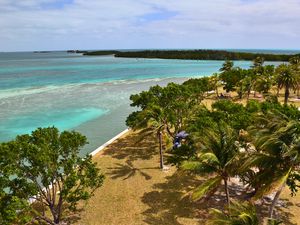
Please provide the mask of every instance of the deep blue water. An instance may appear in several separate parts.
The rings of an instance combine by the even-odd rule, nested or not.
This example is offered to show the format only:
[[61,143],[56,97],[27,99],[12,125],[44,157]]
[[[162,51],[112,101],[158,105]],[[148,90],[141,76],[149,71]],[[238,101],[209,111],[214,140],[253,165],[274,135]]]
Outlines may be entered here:
[[[88,137],[90,143],[83,152],[90,152],[118,133],[125,129],[125,119],[132,110],[129,105],[129,94],[140,92],[156,84],[164,85],[170,81],[181,82],[189,77],[198,77],[211,75],[221,67],[223,61],[166,60],[162,59],[147,59],[115,58],[111,56],[83,56],[79,54],[70,54],[63,52],[37,53],[21,52],[23,53],[0,53],[0,141],[12,140],[16,135],[30,132],[37,127],[42,127],[54,125],[61,129],[74,129],[80,131]],[[234,65],[246,68],[252,64],[248,61],[236,61]]]

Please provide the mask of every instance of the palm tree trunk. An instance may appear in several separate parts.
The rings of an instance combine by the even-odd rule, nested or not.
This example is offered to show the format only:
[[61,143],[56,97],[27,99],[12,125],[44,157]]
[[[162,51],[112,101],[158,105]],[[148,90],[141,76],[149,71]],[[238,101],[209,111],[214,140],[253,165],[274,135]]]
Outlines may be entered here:
[[228,206],[230,205],[230,197],[228,187],[228,183],[227,182],[228,178],[224,178],[223,181],[224,179],[224,185],[226,196],[226,198]]
[[288,85],[285,89],[285,93],[284,104],[287,105],[289,96],[289,88]]
[[218,87],[216,87],[215,90],[217,97],[219,97],[218,91]]
[[158,131],[159,144],[160,158],[160,168],[163,169],[163,152],[162,137],[162,132],[160,131]]
[[273,200],[269,210],[268,217],[271,218],[273,217],[274,208],[277,202],[282,191],[285,186],[286,182],[284,182],[276,193]]

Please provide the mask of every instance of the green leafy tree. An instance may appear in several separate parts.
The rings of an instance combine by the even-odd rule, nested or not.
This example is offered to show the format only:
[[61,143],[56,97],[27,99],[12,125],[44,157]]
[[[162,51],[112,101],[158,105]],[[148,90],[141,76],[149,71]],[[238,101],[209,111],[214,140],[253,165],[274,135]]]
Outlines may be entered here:
[[235,91],[239,85],[242,79],[244,79],[245,75],[245,73],[243,69],[239,68],[235,68],[229,71],[226,71],[220,74],[220,79],[224,84],[224,85],[223,89],[227,91],[225,92]]
[[18,153],[11,150],[8,144],[4,143],[0,145],[0,224],[23,224],[29,221],[30,219],[27,214],[29,207],[28,199],[35,194],[32,185],[29,184],[25,178],[16,176],[16,169],[15,165],[18,158]]
[[[80,148],[84,146],[87,142],[86,137],[74,131],[66,131],[59,133],[58,129],[53,126],[48,128],[39,128],[30,135],[23,135],[19,136],[13,141],[7,143],[3,143],[0,147],[0,152],[9,150],[15,157],[13,164],[14,168],[14,176],[18,185],[14,186],[15,181],[9,186],[10,192],[20,192],[18,196],[23,195],[21,199],[27,201],[28,194],[27,192],[30,186],[30,197],[50,211],[52,218],[48,217],[44,210],[38,211],[31,207],[32,211],[35,215],[33,219],[51,224],[58,224],[68,217],[68,213],[76,212],[78,202],[82,200],[87,200],[93,195],[94,191],[102,185],[104,177],[100,172],[95,163],[93,163],[90,154],[83,158],[79,156]],[[17,189],[24,186],[25,188]]]
[[130,98],[132,102],[131,106],[137,107],[141,110],[131,113],[126,120],[126,124],[132,128],[141,128],[152,127],[157,134],[160,148],[160,165],[163,169],[163,162],[162,149],[164,140],[163,137],[167,135],[173,140],[178,132],[184,128],[185,122],[193,110],[193,109],[203,97],[202,83],[197,80],[193,80],[182,85],[171,83],[165,87],[155,86],[151,87],[148,91],[144,91],[139,94],[133,95]]
[[215,121],[222,120],[226,122],[229,125],[238,131],[242,129],[246,129],[252,123],[253,117],[252,113],[249,112],[248,109],[241,104],[232,102],[233,101],[227,100],[221,100],[214,102],[212,105],[212,110],[213,108],[211,115]]
[[210,84],[210,78],[208,77],[203,77],[201,78],[193,78],[188,80],[183,83],[183,86],[187,87],[190,92],[190,99],[192,99],[197,102],[196,103],[196,104],[200,104],[204,97],[204,93],[209,91],[213,90],[214,87]]
[[168,103],[163,94],[163,88],[157,85],[150,88],[149,91],[144,91],[138,94],[132,95],[130,97],[131,102],[132,100],[131,106],[140,108],[140,110],[132,113],[127,117],[126,121],[126,125],[134,129],[145,128],[149,126],[153,128],[156,132],[158,139],[159,143],[160,163],[160,168],[163,169],[163,135],[165,134],[167,127],[167,114],[164,108]]

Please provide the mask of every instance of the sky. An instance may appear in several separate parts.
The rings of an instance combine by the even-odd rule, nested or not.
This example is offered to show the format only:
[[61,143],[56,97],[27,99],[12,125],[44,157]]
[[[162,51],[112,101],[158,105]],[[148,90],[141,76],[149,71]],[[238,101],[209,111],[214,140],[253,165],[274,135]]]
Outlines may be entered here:
[[71,49],[182,49],[196,48],[215,49],[221,48],[241,49],[300,49],[300,0],[0,0],[0,51],[62,50]]

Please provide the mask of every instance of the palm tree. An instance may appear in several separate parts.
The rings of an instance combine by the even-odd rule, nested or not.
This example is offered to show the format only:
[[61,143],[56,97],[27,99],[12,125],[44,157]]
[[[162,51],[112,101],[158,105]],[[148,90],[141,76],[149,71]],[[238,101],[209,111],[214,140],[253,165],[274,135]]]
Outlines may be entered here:
[[299,99],[300,93],[300,57],[298,56],[297,56],[295,57],[290,58],[289,62],[291,66],[292,70],[292,71],[296,77],[297,79],[297,95]]
[[256,57],[253,61],[253,65],[251,67],[255,69],[258,69],[263,67],[264,62],[264,58],[260,57]]
[[292,121],[285,123],[281,123],[281,127],[274,126],[270,123],[268,128],[257,130],[252,130],[255,134],[254,144],[257,151],[251,154],[241,168],[241,170],[248,168],[256,168],[257,171],[254,177],[253,183],[260,184],[255,194],[256,198],[277,190],[269,210],[269,218],[273,217],[274,208],[279,198],[281,193],[293,171],[296,171],[300,164],[300,142],[299,138],[300,130],[300,126],[298,121]]
[[159,142],[159,148],[160,164],[160,168],[163,169],[164,169],[163,150],[163,137],[165,133],[166,127],[166,123],[165,114],[164,110],[159,107],[155,106],[154,106],[150,109],[148,109],[144,111],[146,118],[147,116],[150,118],[149,121],[150,126],[156,131],[158,140]]
[[294,73],[293,73],[291,68],[290,66],[285,64],[280,64],[276,69],[277,78],[277,82],[278,90],[284,87],[285,89],[284,102],[285,106],[287,104],[290,93],[290,89],[292,89],[296,90],[298,85],[298,80]]
[[214,176],[206,181],[197,188],[195,189],[192,197],[196,200],[201,199],[205,195],[211,192],[213,193],[222,182],[224,182],[224,190],[226,194],[226,199],[228,204],[230,204],[230,197],[228,187],[228,179],[235,175],[239,153],[239,147],[237,142],[238,138],[237,132],[230,127],[224,122],[220,122],[215,128],[211,128],[207,129],[201,139],[200,143],[201,149],[197,158],[191,161],[187,161],[182,164],[182,169],[190,171],[193,171],[198,174],[213,174]]
[[219,97],[218,90],[218,89],[221,85],[221,83],[219,77],[217,73],[214,73],[213,75],[209,77],[209,83],[212,89],[214,89],[216,93],[217,97]]
[[159,144],[160,163],[160,167],[162,170],[164,166],[163,159],[163,137],[166,132],[167,122],[167,114],[165,107],[162,107],[161,104],[167,105],[166,100],[161,98],[163,92],[163,88],[158,86],[152,86],[148,92],[144,91],[139,94],[130,96],[132,102],[131,106],[139,106],[142,110],[131,113],[127,118],[126,121],[127,126],[132,127],[130,128],[137,129],[146,128],[150,126],[157,136]]
[[232,61],[228,60],[226,60],[223,64],[221,68],[218,70],[221,72],[227,72],[232,70],[234,65],[234,63]]
[[241,203],[241,202],[234,201],[228,208],[228,212],[226,213],[221,211],[217,209],[211,209],[210,212],[210,218],[207,220],[206,225],[259,225],[259,221],[255,206],[248,202]]
[[253,61],[253,65],[251,67],[253,71],[253,73],[251,77],[251,85],[254,90],[254,97],[256,97],[256,92],[258,84],[258,82],[261,78],[264,72],[264,68],[263,66],[264,62],[264,58],[260,57],[256,57]]

